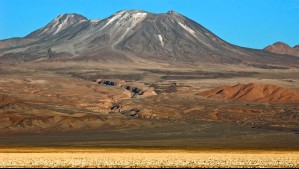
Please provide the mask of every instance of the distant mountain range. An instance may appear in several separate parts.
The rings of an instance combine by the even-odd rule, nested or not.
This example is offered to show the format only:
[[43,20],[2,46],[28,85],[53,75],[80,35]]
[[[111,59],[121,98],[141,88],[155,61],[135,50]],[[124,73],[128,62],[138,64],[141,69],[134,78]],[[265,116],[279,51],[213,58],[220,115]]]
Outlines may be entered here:
[[286,44],[286,43],[281,42],[277,42],[265,48],[264,50],[270,52],[280,54],[290,55],[297,56],[299,57],[299,45],[294,46],[293,48]]
[[[299,58],[291,55],[279,55],[283,53],[270,49],[262,50],[240,47],[229,43],[223,40],[199,24],[188,18],[174,11],[170,11],[166,13],[158,14],[137,10],[125,10],[120,11],[105,19],[89,20],[84,16],[77,14],[66,14],[60,15],[44,27],[37,30],[22,38],[14,38],[0,41],[0,61],[5,62],[62,60],[96,60],[100,61],[111,60],[115,62],[134,62],[134,58],[142,58],[142,59],[173,64],[181,63],[195,65],[205,63],[260,65],[268,64],[273,65],[278,65],[299,66]],[[298,47],[294,48],[298,52]],[[269,52],[280,53],[274,54]]]

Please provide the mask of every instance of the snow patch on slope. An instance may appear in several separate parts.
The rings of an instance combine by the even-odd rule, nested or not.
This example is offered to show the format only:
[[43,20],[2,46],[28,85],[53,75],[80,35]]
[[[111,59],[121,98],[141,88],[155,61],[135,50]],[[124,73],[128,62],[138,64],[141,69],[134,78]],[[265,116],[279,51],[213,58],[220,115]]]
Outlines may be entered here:
[[112,23],[123,15],[124,12],[125,14],[125,11],[121,11],[123,12],[120,12],[116,14],[111,18],[108,20],[108,22],[102,27],[104,28],[110,24]]
[[118,25],[131,25],[132,27],[136,25],[138,23],[145,19],[147,13],[141,13],[129,14],[129,12],[125,11],[123,11],[116,14],[111,18],[108,21],[103,27],[102,29],[103,29],[112,23],[116,21]]
[[158,35],[159,41],[160,39],[161,46],[165,47],[164,46],[163,37],[160,35]]
[[63,14],[61,15],[60,15],[51,22],[45,27],[44,27],[42,31],[36,35],[34,35],[38,37],[43,35],[44,34],[50,35],[54,35],[58,33],[67,28],[73,24],[78,23],[80,23],[87,20],[82,17],[78,19],[76,15],[72,14]]
[[48,31],[49,28],[46,28],[44,31],[39,34],[40,35]]
[[64,25],[64,23],[60,24],[59,23],[58,27],[54,33],[55,34],[56,34],[61,30]]
[[195,37],[197,38],[196,34],[195,36],[195,31],[186,25],[180,22],[178,22],[179,25],[191,34]]
[[61,23],[60,18],[60,17],[56,19],[58,20],[54,27],[55,28],[58,24],[58,26],[55,32],[53,33],[56,34],[67,27],[68,25],[69,20],[73,17],[75,16],[72,14],[70,15],[68,15]]
[[92,24],[96,24],[100,22],[102,20],[100,19],[95,19],[90,21]]
[[111,32],[110,35],[112,37],[113,41],[113,46],[115,45],[124,39],[132,30],[137,24],[141,22],[146,18],[147,14],[148,13],[140,13],[142,12],[134,13],[132,15],[132,13],[125,11],[123,11],[116,14],[111,18],[108,21],[101,29],[103,29],[109,25],[113,23],[115,23],[114,24],[111,29],[108,30]]
[[147,15],[147,13],[137,13],[132,15],[133,19],[139,21],[144,19]]

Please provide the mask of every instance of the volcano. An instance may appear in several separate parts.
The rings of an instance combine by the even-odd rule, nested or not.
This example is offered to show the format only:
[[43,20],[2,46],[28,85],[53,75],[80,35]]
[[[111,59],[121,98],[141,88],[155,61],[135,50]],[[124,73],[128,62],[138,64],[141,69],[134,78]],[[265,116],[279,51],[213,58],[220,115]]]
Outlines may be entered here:
[[299,66],[299,58],[292,56],[283,56],[256,49],[243,48],[229,43],[223,40],[213,33],[201,25],[190,19],[174,11],[170,11],[166,13],[156,14],[139,10],[123,10],[116,13],[109,17],[104,19],[90,20],[83,16],[78,14],[64,14],[60,15],[44,27],[37,30],[22,38],[7,39],[0,41],[0,61],[20,61],[24,62],[29,61],[58,59],[71,60],[75,59],[84,60],[96,60],[100,61],[111,60],[115,62],[134,62],[136,57],[148,60],[167,63],[173,65],[177,63],[190,64],[196,65],[204,63],[233,64],[255,65],[260,64]]

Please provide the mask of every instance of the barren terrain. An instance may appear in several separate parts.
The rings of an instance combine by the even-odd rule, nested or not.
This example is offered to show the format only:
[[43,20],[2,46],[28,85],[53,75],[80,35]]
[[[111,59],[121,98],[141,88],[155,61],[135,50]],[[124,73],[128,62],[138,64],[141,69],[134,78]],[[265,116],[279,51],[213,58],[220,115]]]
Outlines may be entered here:
[[1,147],[36,146],[106,147],[116,148],[143,147],[148,148],[152,147],[198,149],[276,149],[299,150],[299,129],[298,102],[273,102],[254,100],[224,100],[220,98],[209,98],[197,94],[223,86],[233,86],[239,84],[275,85],[297,95],[299,88],[299,71],[295,69],[266,69],[237,66],[232,70],[229,65],[199,66],[186,68],[169,66],[162,64],[149,64],[155,69],[145,69],[143,65],[106,65],[101,63],[87,62],[38,62],[1,66],[0,87],[1,96],[0,111],[1,115],[0,132],[1,136],[0,143]]

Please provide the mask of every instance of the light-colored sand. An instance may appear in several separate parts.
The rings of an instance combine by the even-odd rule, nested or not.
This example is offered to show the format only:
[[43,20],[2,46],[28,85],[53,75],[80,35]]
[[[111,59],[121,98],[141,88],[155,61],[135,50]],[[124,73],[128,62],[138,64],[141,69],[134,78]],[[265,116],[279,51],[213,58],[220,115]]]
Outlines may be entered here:
[[155,152],[145,153],[132,152],[118,153],[113,152],[113,153],[96,152],[82,153],[76,152],[72,153],[68,152],[69,153],[0,153],[0,167],[156,167],[230,167],[299,167],[299,152],[263,153],[238,153],[234,152],[230,153],[200,152],[195,152],[191,153],[185,152],[176,153],[172,152],[160,153]]

